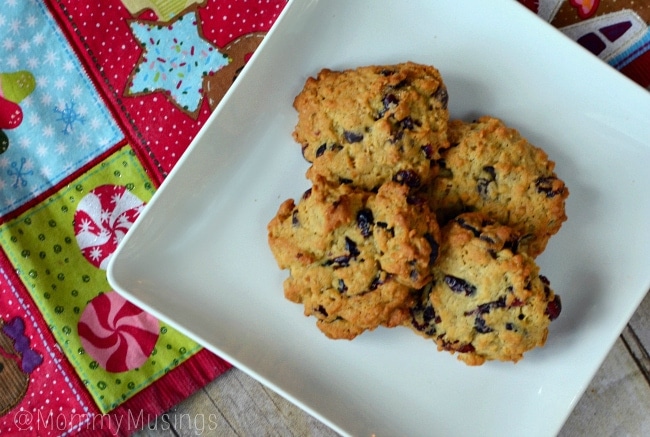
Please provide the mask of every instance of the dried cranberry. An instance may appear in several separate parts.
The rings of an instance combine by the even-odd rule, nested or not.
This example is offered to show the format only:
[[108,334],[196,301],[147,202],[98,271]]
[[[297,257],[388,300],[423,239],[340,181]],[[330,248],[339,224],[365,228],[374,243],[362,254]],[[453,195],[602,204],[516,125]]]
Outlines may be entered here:
[[553,176],[548,176],[546,177],[541,177],[536,180],[535,183],[538,193],[546,194],[546,197],[551,198],[557,195],[564,194],[565,188],[561,183],[559,189],[554,189],[553,185],[557,178]]
[[429,265],[433,265],[437,259],[438,258],[439,250],[439,245],[438,243],[430,233],[425,233],[424,236],[431,248],[431,251],[429,257]]
[[470,353],[475,351],[475,347],[470,343],[468,343],[463,345],[462,345],[456,349],[457,352],[462,353]]
[[559,295],[555,295],[554,300],[548,303],[546,308],[545,313],[549,318],[552,321],[558,318],[561,312],[562,308],[561,300]]
[[371,209],[365,208],[360,210],[357,214],[356,221],[357,219],[357,225],[360,230],[363,237],[368,238],[372,233],[372,227],[374,222],[374,218]]
[[412,205],[421,205],[426,203],[426,199],[420,195],[410,194],[406,197],[407,204]]
[[370,291],[374,291],[375,290],[380,286],[384,284],[384,281],[382,280],[380,275],[377,275],[373,280],[370,285],[369,288]]
[[462,218],[457,216],[454,220],[454,222],[460,226],[462,228],[470,231],[475,237],[479,237],[481,235],[481,231],[468,223]]
[[513,254],[517,254],[519,246],[519,238],[515,237],[508,239],[504,244],[504,249],[509,249],[512,253]]
[[364,136],[361,134],[346,130],[345,132],[344,130],[344,137],[348,143],[357,143],[363,140]]
[[345,237],[345,248],[348,254],[335,257],[333,259],[327,260],[323,263],[323,266],[333,266],[335,269],[349,266],[350,261],[356,258],[360,253],[355,242],[347,237]]
[[420,186],[421,180],[418,174],[413,171],[409,170],[399,170],[393,177],[393,181],[405,185],[412,188],[416,188]]
[[346,249],[349,253],[351,257],[356,258],[360,253],[355,242],[348,237],[345,237],[345,247]]
[[433,154],[434,154],[433,148],[431,144],[425,144],[427,145],[421,146],[421,149],[425,155],[426,158],[430,160],[433,158]]
[[326,261],[323,264],[325,267],[332,266],[335,268],[346,267],[349,265],[351,258],[349,255],[342,255]]
[[445,275],[444,281],[449,287],[453,292],[460,293],[465,293],[466,296],[470,296],[476,293],[476,287],[464,280],[450,275]]
[[433,98],[440,102],[445,110],[448,106],[448,100],[449,98],[447,89],[443,86],[440,86],[433,95]]
[[477,189],[479,194],[484,198],[488,197],[488,192],[489,184],[496,180],[496,173],[494,167],[490,166],[484,166],[482,176],[478,178],[477,183]]
[[476,351],[474,347],[471,343],[461,344],[460,345],[458,341],[452,342],[447,341],[442,339],[442,335],[437,338],[442,342],[441,347],[445,350],[449,351],[453,351],[461,353],[468,353]]
[[493,329],[488,326],[487,325],[484,319],[479,316],[475,317],[475,322],[474,326],[475,330],[479,333],[488,333],[493,331]]
[[399,104],[399,100],[394,94],[390,93],[384,96],[382,100],[383,107],[379,112],[376,119],[378,120],[382,118],[386,113],[387,111],[393,107],[398,105]]
[[385,109],[388,109],[392,107],[390,106],[395,106],[399,104],[399,100],[394,94],[390,93],[382,98],[382,102]]
[[408,116],[398,122],[400,129],[407,130],[411,130],[418,124],[409,116]]
[[436,323],[440,323],[441,319],[436,313],[428,298],[428,294],[432,284],[429,284],[419,291],[422,293],[422,300],[420,300],[410,309],[411,321],[412,326],[419,331],[424,333],[426,335],[433,336],[436,332]]
[[328,313],[324,307],[325,306],[319,305],[315,310],[321,314],[326,317],[328,317]]

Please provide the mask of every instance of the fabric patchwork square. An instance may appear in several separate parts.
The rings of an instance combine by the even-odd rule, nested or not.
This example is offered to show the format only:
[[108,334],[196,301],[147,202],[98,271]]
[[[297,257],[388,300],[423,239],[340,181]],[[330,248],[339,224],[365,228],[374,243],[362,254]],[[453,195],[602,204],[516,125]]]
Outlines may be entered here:
[[38,0],[5,1],[0,9],[0,47],[3,54],[0,58],[0,217],[12,211],[41,194],[119,142],[124,136],[115,123],[72,49],[44,4]]
[[97,411],[59,349],[53,346],[53,340],[45,322],[31,303],[31,299],[24,289],[14,287],[10,273],[0,266],[0,388],[0,430],[8,435],[46,436],[57,436],[87,427]]
[[108,412],[199,350],[199,345],[135,306],[110,289],[104,269],[113,252],[154,192],[154,187],[131,148],[127,145],[47,199],[0,227],[0,242],[60,346],[102,412]]

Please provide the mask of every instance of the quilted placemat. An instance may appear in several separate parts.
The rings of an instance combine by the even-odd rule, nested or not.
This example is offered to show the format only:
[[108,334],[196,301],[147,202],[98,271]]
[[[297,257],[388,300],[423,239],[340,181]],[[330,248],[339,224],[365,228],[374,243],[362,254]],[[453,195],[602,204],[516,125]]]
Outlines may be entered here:
[[0,9],[0,240],[0,427],[3,435],[129,435],[228,369],[230,365],[111,290],[104,271],[111,256],[155,191],[211,113],[285,5],[287,1],[107,1],[101,2],[9,0]]
[[[106,279],[105,268],[117,245],[223,97],[283,9],[288,0],[105,0],[97,3],[74,0],[6,0],[0,10],[0,430],[3,435],[60,436],[69,435],[129,435],[228,369],[230,365],[112,291]],[[650,89],[650,4],[628,0],[518,0],[531,11],[643,87]]]

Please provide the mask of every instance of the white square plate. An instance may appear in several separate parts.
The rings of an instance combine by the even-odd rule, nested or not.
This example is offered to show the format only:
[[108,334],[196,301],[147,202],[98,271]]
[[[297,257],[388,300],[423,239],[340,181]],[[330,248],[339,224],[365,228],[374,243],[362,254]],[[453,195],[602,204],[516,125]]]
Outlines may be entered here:
[[[107,275],[116,290],[297,404],[343,434],[380,436],[551,435],[558,431],[650,285],[650,171],[650,95],[512,0],[374,0],[291,0],[247,67],[157,193],[113,257]],[[291,103],[306,79],[324,67],[340,69],[370,64],[390,64],[409,60],[437,66],[448,86],[452,117],[470,119],[483,114],[498,116],[548,152],[571,191],[567,206],[569,219],[538,261],[564,305],[562,316],[552,324],[546,347],[529,352],[521,363],[489,363],[477,368],[469,367],[406,329],[377,329],[350,342],[328,340],[302,312],[302,307],[283,299],[282,282],[287,274],[278,269],[268,247],[266,226],[286,197],[298,198],[309,185],[304,175],[307,166],[291,136],[297,118]]]

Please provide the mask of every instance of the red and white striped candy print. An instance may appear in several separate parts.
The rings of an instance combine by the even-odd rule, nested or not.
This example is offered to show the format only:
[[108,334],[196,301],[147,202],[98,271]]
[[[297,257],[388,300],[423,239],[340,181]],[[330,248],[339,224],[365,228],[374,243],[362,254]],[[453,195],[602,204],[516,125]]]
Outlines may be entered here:
[[137,307],[115,292],[111,291],[97,296],[87,305],[82,314],[77,326],[81,343],[86,352],[105,370],[115,373],[122,372],[137,368],[144,364],[152,352],[159,336],[159,322],[155,317]]
[[74,229],[77,242],[85,258],[96,267],[105,270],[111,257],[118,245],[137,218],[145,204],[124,186],[104,185],[96,188],[89,192],[78,204],[74,219]]

